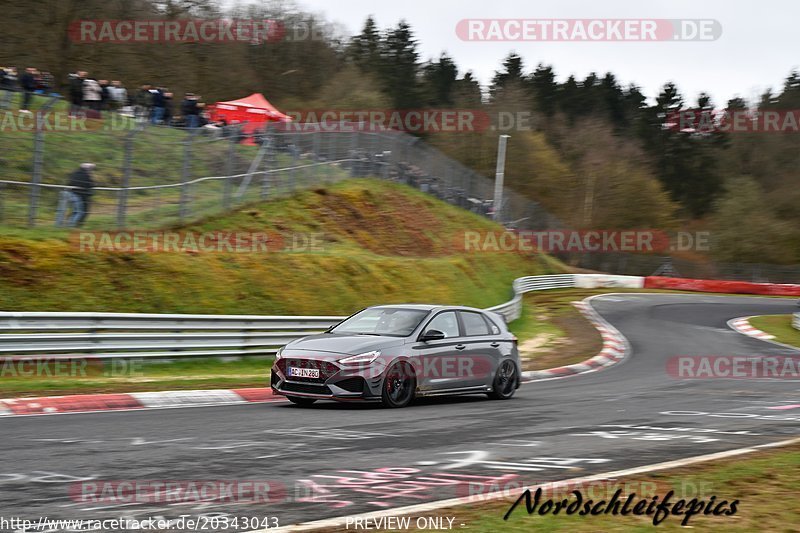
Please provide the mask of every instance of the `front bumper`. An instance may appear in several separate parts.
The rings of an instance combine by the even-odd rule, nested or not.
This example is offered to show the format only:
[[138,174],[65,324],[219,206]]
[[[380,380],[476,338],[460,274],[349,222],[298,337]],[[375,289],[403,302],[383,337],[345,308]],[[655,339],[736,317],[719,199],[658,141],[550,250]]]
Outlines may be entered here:
[[[309,359],[299,360],[285,359],[281,358],[273,366],[271,372],[271,388],[275,394],[286,396],[292,396],[345,401],[352,400],[373,401],[381,399],[381,387],[383,380],[382,372],[376,376],[373,368],[348,368],[335,362]],[[288,377],[286,368],[291,364],[306,368],[320,368],[320,378],[310,378]]]

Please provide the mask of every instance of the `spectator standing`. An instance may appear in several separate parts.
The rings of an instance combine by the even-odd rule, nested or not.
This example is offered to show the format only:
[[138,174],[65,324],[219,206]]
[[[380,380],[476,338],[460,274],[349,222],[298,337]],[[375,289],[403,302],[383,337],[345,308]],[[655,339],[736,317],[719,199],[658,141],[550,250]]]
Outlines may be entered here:
[[29,67],[25,69],[25,71],[20,80],[20,84],[23,91],[23,95],[22,104],[20,112],[23,113],[30,113],[29,109],[30,105],[31,99],[37,87],[36,76],[36,69]]
[[71,114],[75,114],[81,111],[84,105],[83,94],[84,94],[83,85],[86,75],[86,71],[76,71],[78,72],[69,75],[69,89],[71,105]]
[[148,84],[144,84],[138,90],[134,99],[135,113],[138,118],[145,121],[150,115],[150,109],[152,101],[152,96],[150,92],[151,86]]
[[163,120],[165,109],[165,102],[164,93],[161,86],[151,90],[152,98],[151,123],[155,125],[160,124]]
[[48,71],[43,71],[40,76],[39,83],[39,88],[42,93],[46,95],[52,93],[55,87],[55,81],[53,75]]
[[164,110],[163,121],[165,125],[171,125],[173,117],[173,108],[172,110],[173,102],[173,93],[168,91],[164,93]]
[[9,67],[4,69],[2,78],[3,84],[3,89],[10,91],[15,91],[18,89],[17,85],[18,81],[17,76],[17,71],[15,67]]
[[110,100],[111,110],[120,111],[127,103],[127,91],[119,80],[113,80],[108,89]]
[[102,102],[102,89],[99,83],[95,80],[91,78],[86,78],[83,83],[83,100],[89,108],[95,111],[100,111]]
[[188,128],[197,128],[199,124],[199,115],[200,111],[198,104],[197,97],[192,93],[186,93],[185,97],[181,105],[181,114],[183,115],[185,122],[185,126]]
[[92,177],[92,173],[95,168],[94,163],[82,163],[80,168],[71,174],[67,185],[74,188],[70,190],[70,201],[72,205],[72,211],[69,221],[69,226],[81,227],[88,216],[95,184]]
[[101,89],[101,104],[100,108],[104,111],[108,111],[111,107],[110,98],[110,94],[108,90],[110,86],[109,85],[108,80],[99,80],[98,83]]

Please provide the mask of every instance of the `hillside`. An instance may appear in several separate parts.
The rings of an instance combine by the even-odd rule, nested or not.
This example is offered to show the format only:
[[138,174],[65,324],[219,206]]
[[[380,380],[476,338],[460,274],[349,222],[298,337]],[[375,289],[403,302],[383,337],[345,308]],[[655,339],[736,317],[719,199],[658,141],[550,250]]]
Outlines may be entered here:
[[284,234],[319,234],[321,251],[272,251],[256,253],[156,253],[80,252],[76,243],[79,236],[65,231],[18,231],[0,238],[0,306],[3,310],[261,314],[312,314],[349,313],[367,305],[390,302],[423,301],[488,306],[507,300],[511,281],[519,276],[559,270],[559,264],[546,256],[527,257],[510,253],[465,254],[456,244],[460,231],[502,229],[493,223],[404,186],[372,180],[348,180],[338,184],[298,193],[288,198],[248,205],[228,215],[170,229],[180,231],[246,231]]

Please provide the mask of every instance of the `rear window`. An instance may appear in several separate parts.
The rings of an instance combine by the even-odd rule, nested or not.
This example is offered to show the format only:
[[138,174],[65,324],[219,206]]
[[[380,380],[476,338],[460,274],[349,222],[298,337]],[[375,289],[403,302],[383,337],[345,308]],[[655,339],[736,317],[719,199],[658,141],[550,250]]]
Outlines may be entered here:
[[490,333],[489,327],[485,319],[481,314],[473,312],[460,312],[465,329],[465,336],[472,336],[489,335]]

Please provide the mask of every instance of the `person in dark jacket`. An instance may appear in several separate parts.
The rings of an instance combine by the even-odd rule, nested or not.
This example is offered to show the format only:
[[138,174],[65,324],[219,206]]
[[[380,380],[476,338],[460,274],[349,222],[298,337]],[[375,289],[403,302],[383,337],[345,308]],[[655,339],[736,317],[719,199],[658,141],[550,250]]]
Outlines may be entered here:
[[2,89],[10,91],[15,91],[19,88],[17,86],[18,84],[17,71],[15,67],[9,67],[4,69],[2,75]]
[[163,120],[165,112],[165,106],[166,106],[164,89],[160,87],[156,87],[155,89],[151,89],[151,100],[152,104],[151,115],[151,123],[155,125],[160,124]]
[[185,97],[181,104],[181,113],[184,118],[186,128],[197,128],[199,125],[199,118],[200,110],[198,106],[198,98],[192,93],[186,93]]
[[164,106],[163,123],[166,125],[172,125],[173,115],[172,105],[173,103],[173,93],[168,91],[165,88],[164,97]]
[[90,208],[91,198],[94,193],[93,189],[95,185],[91,174],[95,167],[94,163],[82,163],[80,168],[71,174],[67,185],[74,188],[70,190],[70,200],[72,204],[72,211],[69,221],[69,225],[78,227],[82,226],[88,215]]
[[134,97],[135,113],[140,120],[149,120],[151,115],[152,100],[151,87],[149,84],[143,84],[136,93]]
[[23,98],[20,112],[30,113],[29,108],[31,99],[33,94],[37,89],[36,72],[35,68],[28,67],[20,79],[20,84],[23,90]]
[[83,95],[83,83],[87,73],[84,71],[79,71],[73,74],[70,74],[69,79],[69,88],[71,107],[71,114],[79,113],[82,109],[84,104]]

